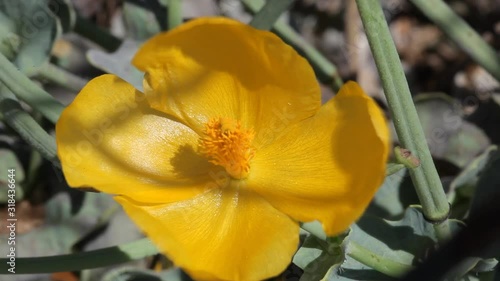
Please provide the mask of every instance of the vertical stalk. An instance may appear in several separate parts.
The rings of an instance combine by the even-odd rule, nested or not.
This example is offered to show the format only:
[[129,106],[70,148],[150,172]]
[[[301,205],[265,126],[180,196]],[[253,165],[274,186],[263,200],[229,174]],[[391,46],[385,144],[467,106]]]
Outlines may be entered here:
[[440,234],[443,238],[449,234],[447,219],[449,212],[449,206],[443,188],[432,159],[411,95],[402,66],[381,7],[380,1],[370,0],[356,0],[365,30],[377,67],[394,121],[395,128],[402,145],[421,160],[421,165],[409,170],[425,216],[429,220],[438,224],[444,221],[445,223],[438,228]]

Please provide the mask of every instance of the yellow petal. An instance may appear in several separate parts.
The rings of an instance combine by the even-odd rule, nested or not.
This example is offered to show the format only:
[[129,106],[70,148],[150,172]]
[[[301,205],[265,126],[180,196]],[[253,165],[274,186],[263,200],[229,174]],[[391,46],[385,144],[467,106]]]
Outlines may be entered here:
[[130,85],[113,75],[104,75],[90,81],[63,112],[56,126],[56,137],[59,157],[61,161],[64,174],[70,186],[77,187],[92,187],[106,193],[117,194],[125,194],[141,202],[168,202],[190,198],[203,191],[211,182],[209,170],[213,172],[217,169],[204,158],[196,154],[198,135],[185,126],[168,118],[162,113],[149,108],[143,94],[137,91]]
[[214,189],[188,200],[175,203],[150,205],[137,203],[127,197],[119,196],[115,198],[124,208],[129,217],[155,242],[157,246],[173,260],[175,264],[183,268],[196,280],[229,280],[233,281],[244,280],[261,280],[277,275],[283,271],[289,263],[298,245],[298,224],[285,215],[274,208],[259,196],[242,188],[227,187],[223,189]]
[[261,31],[227,18],[201,18],[189,22],[170,32],[157,35],[144,44],[133,59],[133,64],[147,73],[145,79],[145,90],[148,99],[153,107],[178,118],[197,132],[201,132],[203,124],[216,117],[228,118],[241,121],[243,126],[262,133],[255,138],[256,146],[269,142],[269,135],[274,135],[284,127],[313,115],[320,108],[320,90],[312,69],[306,60],[271,32]]
[[348,82],[339,93],[320,109],[317,115],[290,128],[271,145],[257,151],[251,164],[252,168],[248,178],[248,186],[266,199],[278,209],[300,221],[321,220],[327,234],[334,235],[344,230],[362,214],[377,189],[381,184],[385,175],[385,166],[389,149],[389,132],[383,114],[372,99],[366,96],[361,88],[355,82]]

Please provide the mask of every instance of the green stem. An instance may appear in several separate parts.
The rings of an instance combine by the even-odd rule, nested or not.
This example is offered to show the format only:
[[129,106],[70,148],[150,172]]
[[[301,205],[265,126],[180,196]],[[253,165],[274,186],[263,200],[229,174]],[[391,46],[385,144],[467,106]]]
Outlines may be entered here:
[[[78,271],[93,268],[104,267],[139,259],[159,253],[157,249],[149,239],[145,238],[133,242],[120,245],[97,250],[72,254],[64,255],[42,257],[30,258],[22,258],[16,257],[15,264],[15,268],[16,274],[47,273],[55,272]],[[0,259],[0,274],[4,274],[8,273],[9,263],[8,257]]]
[[45,63],[39,70],[37,74],[38,75],[54,83],[64,87],[70,90],[79,91],[89,82],[84,79],[50,63]]
[[371,251],[352,241],[349,241],[346,247],[345,251],[346,255],[351,257],[357,261],[367,266],[387,275],[395,278],[400,277],[406,273],[413,268],[412,266],[400,263],[384,257],[383,255],[379,255]]
[[4,56],[0,54],[0,81],[4,84],[20,99],[25,102],[33,108],[38,111],[51,122],[56,123],[64,107],[62,104],[55,99],[48,93],[37,85],[22,73]]
[[[452,234],[451,228],[449,223],[438,223],[433,225],[434,230],[437,238],[439,242],[445,242],[451,238],[451,232]],[[448,222],[447,219],[446,222]]]
[[441,30],[455,42],[465,52],[475,61],[500,81],[500,57],[492,47],[486,43],[478,33],[473,29],[449,7],[446,3],[441,0],[411,0],[412,3],[419,9],[432,21],[441,28]]
[[168,16],[167,20],[168,20],[167,24],[168,30],[170,30],[182,24],[183,20],[182,4],[182,0],[168,0]]
[[[330,83],[333,79],[333,86],[334,90],[340,89],[343,84],[342,79],[335,66],[327,59],[314,47],[305,40],[292,28],[288,24],[279,18],[274,25],[273,30],[284,40],[295,47],[300,52],[305,56],[317,72],[319,78],[324,82]],[[265,3],[263,0],[242,0],[242,2],[253,14],[257,13],[261,10]],[[273,2],[274,0],[267,2]]]
[[369,0],[356,0],[368,40],[374,57],[391,113],[394,119],[394,123],[398,137],[403,146],[407,149],[421,161],[421,165],[413,169],[409,169],[414,185],[422,206],[424,214],[428,220],[435,222],[447,221],[449,206],[440,179],[433,162],[412,98],[399,57],[392,39],[379,1]]
[[253,18],[249,24],[250,25],[258,29],[267,30],[271,29],[275,23],[284,11],[288,9],[293,2],[293,0],[274,0],[265,2],[264,6],[255,14]]
[[394,149],[394,155],[397,162],[404,165],[406,167],[410,169],[417,168],[420,164],[420,159],[419,159],[412,154],[410,150],[402,148],[398,146],[397,145]]
[[55,139],[44,130],[41,127],[27,112],[23,110],[15,97],[7,88],[3,87],[0,91],[0,111],[3,116],[3,120],[11,127],[28,143],[45,158],[53,163],[55,166],[60,167],[60,164],[57,158]]
[[327,82],[332,79],[332,85],[335,91],[337,91],[343,86],[343,81],[335,66],[318,51],[315,47],[310,44],[302,37],[291,27],[283,21],[278,20],[274,27],[276,32],[279,36],[302,52],[315,69],[319,70],[319,78],[323,77],[322,81]]
[[386,176],[389,176],[405,168],[405,166],[404,164],[396,163],[388,163],[387,166],[386,172]]

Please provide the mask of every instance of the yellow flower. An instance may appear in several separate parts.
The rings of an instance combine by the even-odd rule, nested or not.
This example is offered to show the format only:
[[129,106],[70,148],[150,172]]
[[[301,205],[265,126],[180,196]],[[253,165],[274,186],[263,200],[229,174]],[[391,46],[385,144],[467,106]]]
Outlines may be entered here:
[[159,34],[145,43],[133,59],[133,64],[145,73],[143,94],[116,76],[104,75],[92,80],[63,112],[56,126],[58,152],[65,176],[71,187],[92,187],[102,192],[113,194],[134,222],[177,264],[197,280],[261,280],[279,274],[287,267],[298,245],[299,221],[321,220],[327,234],[334,235],[348,228],[363,212],[385,175],[385,163],[388,153],[388,132],[382,112],[355,82],[349,82],[325,105],[320,105],[320,90],[311,67],[304,59],[272,33],[258,30],[232,20],[223,18],[205,18],[191,21],[170,32]]

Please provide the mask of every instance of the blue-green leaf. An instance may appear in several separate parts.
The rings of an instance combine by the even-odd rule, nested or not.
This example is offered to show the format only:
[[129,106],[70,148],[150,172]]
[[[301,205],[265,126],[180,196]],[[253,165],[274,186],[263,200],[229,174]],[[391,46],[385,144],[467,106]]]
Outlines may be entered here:
[[341,243],[345,236],[343,235],[338,237],[330,238],[325,241],[318,238],[310,234],[305,240],[296,254],[293,259],[293,263],[304,270],[300,280],[307,281],[318,281],[322,279],[333,264],[340,263],[343,259],[343,254],[341,248]]
[[384,183],[377,192],[374,197],[366,212],[368,214],[383,218],[392,220],[401,218],[406,208],[411,205],[419,202],[418,198],[406,168],[386,177]]
[[[15,196],[15,200],[19,202],[23,197],[23,189],[21,185],[25,177],[24,170],[20,162],[16,156],[11,150],[2,148],[0,150],[0,160],[1,158],[0,167],[0,203],[6,203],[9,198],[7,190],[9,189],[9,179],[13,178],[8,175],[14,175],[13,179],[16,180],[14,184]],[[11,169],[13,169],[16,171],[12,174],[6,172]]]
[[469,209],[472,198],[477,186],[480,176],[486,165],[491,160],[492,156],[499,150],[496,146],[491,146],[467,165],[460,173],[450,184],[448,195],[448,199],[452,206],[452,216],[456,218],[462,218],[465,216]]
[[123,17],[128,30],[130,38],[141,42],[146,40],[153,36],[161,31],[161,28],[157,21],[155,16],[152,12],[145,9],[132,3],[124,2],[123,7]]
[[[364,216],[357,223],[351,227],[351,231],[343,243],[345,258],[343,263],[330,269],[324,280],[393,280],[419,264],[435,247],[437,238],[433,225],[426,221],[420,209],[415,207],[411,207],[406,210],[402,219],[397,221],[390,221],[370,216]],[[453,230],[458,229],[463,224],[457,221],[450,221]]]
[[[61,32],[61,27],[58,20],[50,9],[49,0],[20,0],[16,1],[4,0],[0,0],[0,13],[2,13],[2,17],[8,17],[12,24],[5,30],[1,36],[4,45],[8,42],[11,44],[11,49],[15,50],[15,54],[9,56],[17,67],[24,73],[30,76],[37,74],[38,68],[49,60],[50,55],[54,42]],[[18,40],[18,47],[16,48],[16,40]],[[10,40],[6,42],[6,38],[10,38]]]
[[426,94],[421,94],[415,98],[415,105],[430,149],[433,157],[443,159],[448,161],[459,167],[463,167],[490,145],[490,142],[485,133],[475,125],[463,119],[461,110],[458,103],[444,93],[430,93]]
[[192,281],[180,268],[173,268],[159,272],[156,272],[152,270],[139,269],[134,267],[123,267],[109,272],[105,274],[101,280],[104,281]]
[[126,39],[114,53],[108,53],[95,49],[89,50],[87,54],[87,58],[92,65],[108,73],[114,74],[131,84],[138,90],[142,90],[143,73],[141,72],[130,63],[134,55],[137,51],[140,43],[134,40]]

